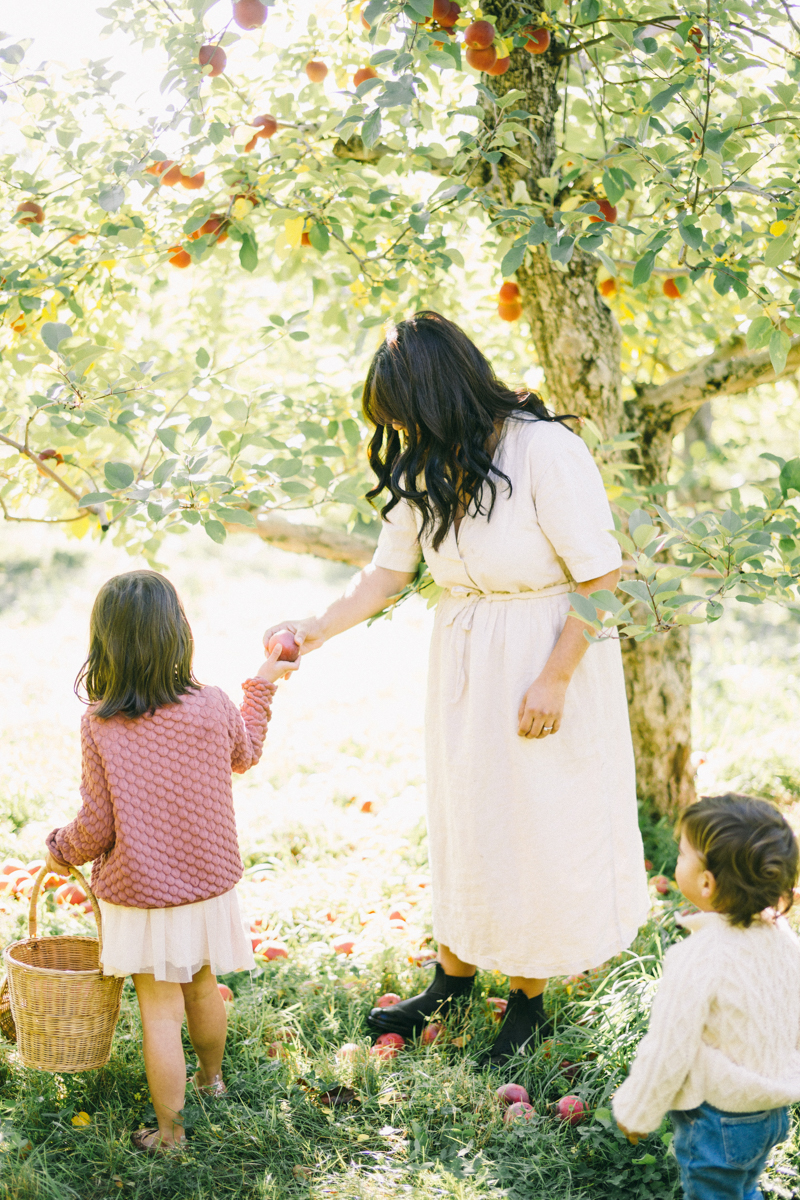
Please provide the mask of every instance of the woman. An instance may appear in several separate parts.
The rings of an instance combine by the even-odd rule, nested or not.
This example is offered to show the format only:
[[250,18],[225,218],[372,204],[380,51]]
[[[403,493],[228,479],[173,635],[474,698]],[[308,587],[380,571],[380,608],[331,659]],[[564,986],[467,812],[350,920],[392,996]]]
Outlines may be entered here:
[[292,630],[303,654],[381,610],[413,579],[422,555],[443,595],[437,606],[430,658],[426,720],[429,849],[433,897],[433,932],[440,946],[434,979],[426,992],[370,1014],[372,1029],[414,1035],[432,1015],[470,992],[477,967],[510,975],[509,1004],[490,1058],[496,1064],[523,1047],[545,1020],[542,996],[548,977],[583,972],[628,947],[649,909],[642,846],[637,823],[634,765],[618,640],[589,644],[578,619],[568,617],[570,592],[613,591],[619,580],[620,554],[601,478],[585,444],[533,394],[518,394],[497,380],[483,355],[457,326],[433,312],[421,312],[392,331],[372,361],[362,397],[365,415],[376,427],[368,453],[378,481],[369,498],[389,493],[375,558],[321,616],[274,626]]

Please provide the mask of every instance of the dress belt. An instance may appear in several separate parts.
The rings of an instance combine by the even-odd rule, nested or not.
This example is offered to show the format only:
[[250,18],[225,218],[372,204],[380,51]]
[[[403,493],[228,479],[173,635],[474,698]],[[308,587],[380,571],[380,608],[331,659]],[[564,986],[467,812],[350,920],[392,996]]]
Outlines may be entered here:
[[[482,601],[493,602],[519,600],[527,601],[565,594],[571,591],[573,587],[566,582],[538,590],[528,590],[517,592],[487,592],[458,585],[446,590],[439,603],[447,606],[443,614],[443,624],[447,628],[460,619],[462,632],[470,633],[478,607]],[[458,653],[457,676],[454,691],[451,699],[454,704],[461,698],[466,682],[466,659],[468,640],[462,637]]]

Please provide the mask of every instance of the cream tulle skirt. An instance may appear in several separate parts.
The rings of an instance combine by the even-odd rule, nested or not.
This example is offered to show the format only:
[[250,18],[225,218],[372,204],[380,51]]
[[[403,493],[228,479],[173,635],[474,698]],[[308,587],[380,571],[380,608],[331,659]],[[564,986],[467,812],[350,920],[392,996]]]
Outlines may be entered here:
[[246,931],[239,907],[236,891],[232,889],[223,895],[178,907],[143,909],[117,905],[98,899],[102,915],[103,941],[102,964],[104,975],[154,974],[155,980],[187,984],[203,966],[208,965],[215,975],[253,969],[255,965],[250,939]]

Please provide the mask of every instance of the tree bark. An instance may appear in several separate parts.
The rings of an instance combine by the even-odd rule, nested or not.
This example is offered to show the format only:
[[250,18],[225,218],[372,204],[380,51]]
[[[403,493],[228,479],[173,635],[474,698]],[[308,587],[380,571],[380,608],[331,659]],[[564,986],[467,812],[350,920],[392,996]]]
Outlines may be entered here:
[[[306,524],[296,524],[275,513],[266,512],[258,515],[256,533],[265,541],[281,549],[291,552],[312,555],[358,568],[364,567],[371,561],[376,545],[366,537],[340,530]],[[228,530],[241,532],[244,526],[227,524]]]

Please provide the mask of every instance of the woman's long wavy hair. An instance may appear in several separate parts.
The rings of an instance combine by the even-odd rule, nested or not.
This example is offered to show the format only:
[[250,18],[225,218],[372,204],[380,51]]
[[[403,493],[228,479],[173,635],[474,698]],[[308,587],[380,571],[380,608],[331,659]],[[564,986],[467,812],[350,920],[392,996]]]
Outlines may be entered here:
[[136,570],[113,577],[104,584],[96,598],[90,620],[90,641],[89,654],[76,680],[75,691],[82,700],[82,688],[89,702],[96,704],[94,715],[108,719],[119,712],[131,719],[154,713],[160,707],[177,702],[181,696],[200,687],[192,674],[193,638],[177,592],[171,583],[156,571]]
[[[367,454],[378,483],[366,495],[371,500],[387,489],[391,496],[381,511],[384,518],[403,497],[416,508],[422,516],[420,538],[428,536],[437,550],[454,522],[459,507],[472,515],[492,515],[499,479],[511,492],[511,480],[492,463],[496,424],[511,416],[546,421],[570,419],[551,415],[536,392],[514,391],[498,379],[486,358],[458,326],[433,311],[421,311],[394,328],[374,356],[364,386],[362,405],[366,419],[376,426]],[[403,426],[403,435],[393,428],[392,421]]]

